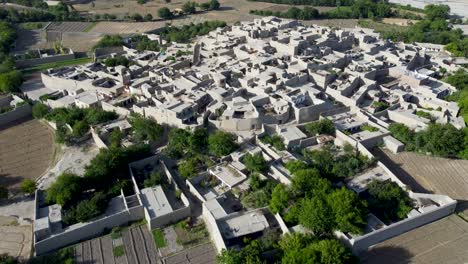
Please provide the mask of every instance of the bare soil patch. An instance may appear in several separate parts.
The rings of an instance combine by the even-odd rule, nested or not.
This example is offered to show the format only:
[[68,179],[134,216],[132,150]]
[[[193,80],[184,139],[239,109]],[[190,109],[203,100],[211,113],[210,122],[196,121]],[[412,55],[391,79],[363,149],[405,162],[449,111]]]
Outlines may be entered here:
[[458,216],[453,215],[418,228],[388,240],[379,244],[361,256],[361,260],[363,264],[370,264],[374,263],[385,264],[401,264],[405,263],[426,264],[435,264],[444,263],[448,264],[465,263],[468,258],[468,224]]
[[35,179],[43,174],[49,166],[52,160],[54,153],[53,133],[51,128],[37,120],[32,119],[1,130],[0,131],[0,184],[8,187],[13,192],[17,191],[19,185],[23,179]]
[[20,259],[24,260],[29,258],[31,254],[32,244],[32,232],[31,225],[24,225],[20,226],[14,217],[8,217],[0,216],[0,254],[7,254],[11,256],[20,258]]

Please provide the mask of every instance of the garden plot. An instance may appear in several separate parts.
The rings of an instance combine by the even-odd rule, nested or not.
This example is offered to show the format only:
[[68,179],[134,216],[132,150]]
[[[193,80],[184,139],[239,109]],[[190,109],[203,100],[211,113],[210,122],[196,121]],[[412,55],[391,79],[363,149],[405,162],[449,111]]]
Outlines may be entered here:
[[101,263],[108,264],[132,263],[151,264],[156,264],[158,257],[151,235],[145,225],[127,228],[123,229],[119,228],[115,228],[111,234],[106,236],[83,242],[75,246],[75,260],[77,264]]
[[153,235],[155,239],[155,243],[158,248],[160,253],[162,257],[167,257],[178,253],[182,251],[210,241],[208,231],[207,231],[204,223],[200,221],[193,224],[194,225],[190,224],[189,220],[183,220],[178,223],[168,227],[164,228],[163,231],[158,230],[153,230]]

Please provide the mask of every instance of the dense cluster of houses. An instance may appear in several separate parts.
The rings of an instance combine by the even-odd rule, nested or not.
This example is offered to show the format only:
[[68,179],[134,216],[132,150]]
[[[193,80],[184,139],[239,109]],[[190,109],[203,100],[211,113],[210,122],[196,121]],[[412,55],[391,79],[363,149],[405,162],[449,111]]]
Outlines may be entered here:
[[[233,246],[245,236],[258,236],[272,228],[282,233],[302,232],[304,228],[287,226],[279,214],[274,215],[265,208],[247,209],[239,203],[237,194],[249,189],[249,178],[241,158],[247,154],[261,154],[269,165],[269,172],[262,176],[289,185],[292,177],[284,165],[287,161],[297,159],[296,151],[307,148],[315,149],[329,143],[339,146],[350,144],[366,157],[375,158],[369,149],[382,144],[393,152],[401,151],[404,145],[389,134],[388,127],[393,122],[403,123],[415,130],[425,129],[430,122],[449,123],[458,128],[466,127],[456,103],[444,100],[445,96],[454,92],[456,88],[436,78],[442,68],[450,72],[458,69],[457,60],[446,54],[440,46],[421,43],[405,44],[380,39],[378,34],[368,29],[358,28],[347,30],[316,26],[305,26],[296,21],[269,17],[218,29],[198,38],[194,44],[174,44],[162,52],[140,51],[125,47],[109,57],[124,56],[132,62],[130,66],[107,67],[100,62],[42,72],[43,83],[57,95],[45,103],[51,107],[98,107],[115,112],[124,117],[134,112],[168,126],[192,130],[201,127],[226,131],[236,134],[241,148],[196,177],[186,180],[186,187],[202,204],[202,218],[206,222],[212,240],[218,251]],[[378,162],[374,167],[346,182],[346,186],[357,193],[364,191],[370,180],[393,181],[406,190],[415,202],[415,207],[404,220],[386,225],[374,215],[369,214],[368,225],[363,236],[336,232],[337,236],[357,252],[391,237],[452,213],[457,202],[447,196],[415,193],[406,186],[383,164]],[[167,208],[151,208],[170,203],[164,194],[168,192],[157,188],[140,191],[135,187],[139,213],[136,218],[146,216],[151,226],[161,226],[157,222],[159,215],[171,214]],[[303,124],[329,118],[336,127],[336,135],[308,135]],[[285,150],[279,150],[259,139],[265,136],[279,136],[285,146]],[[35,231],[37,244],[44,238],[41,230],[47,227],[50,220],[38,219]],[[129,210],[128,202],[122,193],[122,211]],[[116,127],[129,127],[130,123],[120,120]],[[179,208],[191,207],[185,197]]]

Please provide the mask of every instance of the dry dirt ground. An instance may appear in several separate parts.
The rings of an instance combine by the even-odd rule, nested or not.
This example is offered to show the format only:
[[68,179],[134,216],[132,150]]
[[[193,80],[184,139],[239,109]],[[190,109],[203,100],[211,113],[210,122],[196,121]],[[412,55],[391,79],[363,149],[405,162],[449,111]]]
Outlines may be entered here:
[[0,184],[7,186],[13,193],[18,190],[19,185],[23,179],[35,179],[43,174],[49,166],[53,158],[54,154],[53,132],[48,126],[37,120],[28,120],[7,128],[0,128]]
[[85,166],[96,156],[99,151],[98,147],[90,140],[85,143],[79,146],[61,146],[60,153],[60,158],[53,167],[37,180],[38,184],[38,188],[47,189],[54,181],[55,183],[57,177],[64,172],[68,172],[73,173],[79,175],[83,175],[85,170]]
[[427,193],[444,194],[458,200],[457,213],[413,230],[379,244],[362,255],[362,262],[368,264],[376,263],[380,264],[419,263],[423,264],[442,263],[452,264],[467,263],[468,259],[468,212],[467,208],[468,192],[468,160],[455,160],[433,157],[411,152],[406,152],[394,154],[386,150],[377,149],[372,152],[399,177],[403,182],[411,187],[413,191]]
[[[75,9],[82,12],[86,12],[98,14],[115,14],[120,16],[129,15],[135,13],[139,13],[144,15],[149,13],[155,18],[157,18],[158,9],[162,7],[167,7],[172,10],[183,7],[182,6],[187,0],[174,0],[169,3],[165,3],[165,0],[157,0],[149,1],[143,5],[138,4],[137,1],[129,0],[97,0],[92,3],[81,5],[74,5]],[[244,0],[219,0],[221,6],[221,10],[200,13],[184,18],[192,19],[201,18],[207,20],[222,20],[231,23],[238,21],[250,20],[256,16],[250,15],[249,11],[254,9],[261,10],[268,10],[283,11],[291,6],[278,4],[261,2],[255,2]],[[328,10],[331,8],[325,7],[315,7],[321,11]],[[209,0],[192,0],[195,2],[205,2]]]
[[18,257],[21,259],[26,259],[30,257],[32,245],[32,232],[31,225],[19,225],[15,217],[8,217],[0,216],[0,254],[7,254],[11,256]]
[[442,219],[418,228],[401,235],[388,240],[376,246],[361,256],[361,260],[363,264],[401,264],[405,263],[424,264],[460,264],[467,263],[468,259],[468,224],[460,217],[456,215],[452,215]]

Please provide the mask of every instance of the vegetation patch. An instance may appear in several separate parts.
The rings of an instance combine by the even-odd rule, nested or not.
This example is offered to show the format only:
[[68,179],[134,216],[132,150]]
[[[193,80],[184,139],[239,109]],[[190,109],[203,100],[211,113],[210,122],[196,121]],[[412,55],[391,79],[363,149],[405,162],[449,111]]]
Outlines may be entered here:
[[153,236],[155,244],[157,248],[162,248],[166,246],[166,242],[163,231],[160,229],[156,229],[152,231]]
[[271,135],[266,135],[262,137],[261,136],[260,141],[263,142],[263,143],[272,145],[276,150],[281,151],[286,149],[284,143],[283,144],[283,139],[282,137],[278,135],[274,135],[270,136]]
[[177,235],[177,243],[185,247],[186,248],[194,246],[206,241],[209,235],[204,223],[199,223],[195,225],[191,226],[188,220],[184,220],[175,225],[174,229]]
[[123,245],[118,245],[120,246],[115,246],[113,249],[113,253],[115,257],[120,257],[125,255],[125,249]]
[[22,69],[21,72],[26,73],[30,73],[42,71],[53,68],[58,68],[77,65],[84,64],[92,62],[92,58],[86,57],[82,58],[80,58],[69,60],[62,61],[58,62],[48,63],[38,65],[33,67]]

